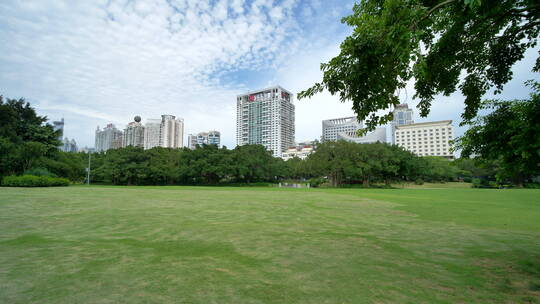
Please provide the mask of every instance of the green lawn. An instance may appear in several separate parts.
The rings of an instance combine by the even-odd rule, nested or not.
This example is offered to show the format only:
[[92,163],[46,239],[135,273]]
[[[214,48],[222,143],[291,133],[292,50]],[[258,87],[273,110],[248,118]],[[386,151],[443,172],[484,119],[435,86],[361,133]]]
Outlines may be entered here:
[[450,188],[446,189],[304,189],[193,187],[77,187],[33,189],[0,188],[0,303],[540,303],[540,190],[499,190]]

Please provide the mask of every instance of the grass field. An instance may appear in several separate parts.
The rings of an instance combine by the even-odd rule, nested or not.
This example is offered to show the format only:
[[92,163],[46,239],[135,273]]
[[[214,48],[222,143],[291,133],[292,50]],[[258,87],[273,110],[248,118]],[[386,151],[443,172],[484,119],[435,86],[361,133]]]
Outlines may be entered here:
[[0,303],[540,303],[540,190],[436,189],[308,189],[189,187],[72,187],[61,188],[27,189],[0,188]]

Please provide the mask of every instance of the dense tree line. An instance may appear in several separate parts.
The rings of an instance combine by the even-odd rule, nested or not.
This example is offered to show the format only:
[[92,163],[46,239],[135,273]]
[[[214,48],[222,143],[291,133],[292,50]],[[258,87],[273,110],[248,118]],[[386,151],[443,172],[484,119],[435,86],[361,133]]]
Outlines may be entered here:
[[[277,182],[285,180],[307,181],[311,179],[320,179],[334,186],[361,183],[367,186],[376,183],[383,183],[387,184],[404,181],[451,181],[467,175],[448,160],[437,157],[419,157],[397,146],[379,143],[373,144],[358,144],[342,141],[321,143],[315,152],[304,161],[297,158],[286,161],[274,157],[260,145],[251,145],[239,146],[231,150],[211,145],[204,145],[194,150],[186,149],[155,148],[148,150],[135,147],[129,147],[92,154],[92,182],[122,185],[160,185]],[[79,161],[82,167],[85,160],[80,154],[71,154],[73,163]],[[83,174],[78,179],[84,179]]]
[[147,150],[136,147],[128,147],[114,150],[110,150],[105,153],[92,154],[92,181],[94,182],[124,185],[158,185],[191,184],[244,183],[261,182],[274,182],[283,177],[283,161],[274,157],[260,145],[253,145],[239,146],[234,149],[220,148],[214,145],[205,145],[194,150],[186,148],[181,149],[163,148],[159,147]]
[[72,182],[81,183],[86,180],[86,168],[91,157],[91,182],[118,185],[182,185],[275,182],[291,180],[309,182],[314,185],[325,183],[332,186],[359,184],[366,186],[407,182],[439,182],[460,180],[471,181],[475,179],[490,182],[523,184],[539,174],[540,132],[537,122],[540,118],[538,94],[534,93],[531,100],[487,103],[495,107],[494,111],[479,121],[457,142],[467,157],[474,154],[481,156],[473,159],[465,158],[452,161],[439,157],[420,157],[397,146],[383,143],[361,144],[339,141],[318,144],[316,150],[306,160],[292,159],[285,161],[274,157],[260,145],[239,146],[233,149],[222,148],[212,145],[204,145],[194,150],[186,149],[155,148],[147,150],[132,147],[110,150],[105,153],[68,153],[59,151],[58,135],[44,117],[40,116],[23,100],[0,99],[0,120],[4,122],[0,127],[0,178],[12,175],[24,175],[58,177],[68,178]]

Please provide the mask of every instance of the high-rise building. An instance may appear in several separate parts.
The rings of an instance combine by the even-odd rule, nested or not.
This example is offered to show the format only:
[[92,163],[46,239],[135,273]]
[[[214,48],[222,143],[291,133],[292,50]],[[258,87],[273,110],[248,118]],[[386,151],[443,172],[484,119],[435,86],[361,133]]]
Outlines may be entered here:
[[450,150],[451,147],[450,142],[453,138],[453,129],[451,120],[445,120],[432,122],[418,123],[396,126],[395,135],[395,144],[404,148],[420,156],[439,156],[447,158],[452,158],[454,157]]
[[144,149],[149,149],[160,146],[160,138],[161,124],[161,120],[159,119],[148,119],[145,125],[144,132]]
[[68,152],[76,152],[78,151],[78,147],[75,140],[73,139],[69,140],[66,136],[66,138],[64,138],[63,144],[60,148],[61,151]]
[[404,103],[405,104],[400,104],[395,107],[393,111],[393,123],[396,127],[397,126],[405,125],[414,123],[413,118],[413,110],[408,107],[408,104]]
[[150,149],[156,147],[160,147],[179,148],[183,147],[184,121],[180,118],[177,119],[174,115],[162,115],[162,119],[148,119],[144,127],[143,145],[145,149]]
[[275,157],[280,157],[283,151],[294,145],[295,127],[295,108],[293,102],[293,97],[291,93],[279,86],[275,86],[268,88],[250,92],[243,94],[237,96],[237,132],[236,137],[238,145],[255,144],[263,145],[266,149],[272,151]]
[[189,134],[188,137],[188,148],[192,150],[195,150],[198,144],[197,139],[197,135]]
[[179,148],[183,147],[183,139],[184,123],[183,119],[176,119],[176,117],[172,115],[162,115],[162,119],[160,129],[160,146],[163,147],[175,148]]
[[53,130],[56,131],[60,131],[58,136],[58,140],[61,141],[64,133],[64,118],[63,118],[59,121],[54,121],[52,122],[53,126]]
[[95,133],[95,148],[96,152],[101,152],[106,151],[110,149],[120,148],[122,143],[122,131],[117,129],[113,124],[108,124],[102,131],[98,126]]
[[396,143],[394,135],[395,135],[397,126],[412,124],[414,123],[413,118],[413,110],[408,107],[407,103],[396,105],[393,111],[393,120],[390,124],[391,128],[390,136],[392,137],[390,141],[394,144]]
[[363,128],[363,122],[358,121],[356,117],[343,117],[345,118],[340,118],[325,120],[322,121],[322,135],[321,142],[331,141],[335,141],[339,139],[338,136],[341,133],[352,134]]
[[135,116],[134,121],[129,123],[124,130],[122,142],[123,147],[131,146],[138,147],[144,147],[144,126],[140,123],[141,119],[140,116]]
[[220,132],[218,131],[211,131],[207,132],[201,132],[196,135],[189,134],[188,139],[188,145],[190,149],[194,149],[198,146],[207,145],[215,145],[219,147],[220,145]]

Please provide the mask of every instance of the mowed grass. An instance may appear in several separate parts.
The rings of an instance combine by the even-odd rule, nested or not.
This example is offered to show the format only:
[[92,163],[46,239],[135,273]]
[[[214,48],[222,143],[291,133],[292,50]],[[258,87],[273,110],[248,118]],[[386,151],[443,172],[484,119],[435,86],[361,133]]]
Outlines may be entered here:
[[540,303],[540,190],[430,189],[302,189],[191,187],[80,187],[32,189],[0,188],[0,303]]

